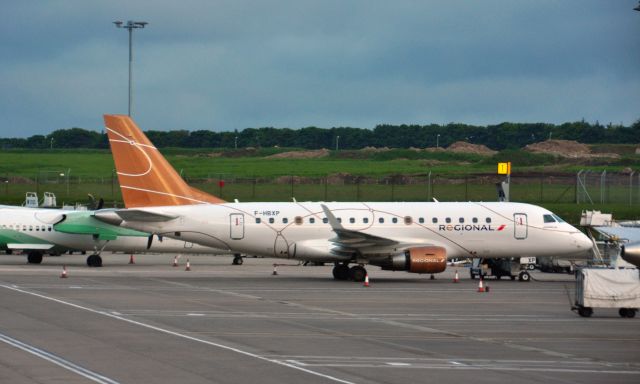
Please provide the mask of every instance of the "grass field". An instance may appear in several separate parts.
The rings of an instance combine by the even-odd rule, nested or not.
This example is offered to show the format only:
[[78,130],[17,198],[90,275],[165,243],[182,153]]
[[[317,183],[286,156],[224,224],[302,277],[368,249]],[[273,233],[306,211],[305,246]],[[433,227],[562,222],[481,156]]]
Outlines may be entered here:
[[[353,158],[356,154],[346,152],[319,159],[268,159],[259,156],[235,157],[211,157],[206,150],[169,149],[164,151],[172,164],[194,186],[228,200],[253,201],[287,201],[295,198],[299,201],[431,201],[434,197],[440,201],[496,201],[495,178],[484,176],[467,180],[465,176],[480,173],[492,175],[497,167],[491,159],[447,154],[437,154],[441,160],[421,158],[396,158],[375,154],[367,158]],[[40,197],[46,191],[55,192],[59,203],[87,203],[87,194],[104,198],[108,206],[123,206],[110,152],[106,150],[44,151],[44,152],[12,150],[0,152],[0,180],[6,181],[0,187],[0,203],[17,205],[21,204],[27,191],[37,192]],[[575,173],[559,179],[557,173],[560,168],[570,173],[575,165],[566,165],[562,168],[536,165],[530,156],[518,159],[528,165],[521,167],[514,163],[511,200],[543,205],[574,223],[578,221],[582,209],[595,209],[613,213],[617,219],[636,219],[640,217],[640,183],[636,182],[630,188],[625,175],[604,190],[599,187],[597,173],[592,173],[596,178],[589,187],[589,195],[595,204],[576,204]],[[324,176],[345,173],[373,178],[368,183],[325,182]],[[535,170],[551,169],[555,175],[549,177],[519,178],[517,173]],[[424,175],[413,184],[389,181],[388,175]],[[306,178],[301,181],[287,182],[290,175]],[[227,182],[222,190],[217,183],[218,178]],[[430,171],[432,176],[430,185],[426,176]],[[261,178],[257,182],[253,180],[257,175]]]

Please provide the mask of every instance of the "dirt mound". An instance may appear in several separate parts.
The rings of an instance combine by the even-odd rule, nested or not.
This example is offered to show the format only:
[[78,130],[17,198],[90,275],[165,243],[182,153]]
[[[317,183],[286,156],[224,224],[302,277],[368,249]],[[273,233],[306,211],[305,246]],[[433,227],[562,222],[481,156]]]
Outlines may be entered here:
[[271,159],[304,159],[321,158],[329,156],[329,150],[325,148],[322,149],[306,151],[297,151],[285,152],[271,155],[264,158]]
[[458,153],[471,153],[481,155],[485,155],[489,156],[497,153],[497,151],[492,150],[484,145],[478,144],[474,144],[462,141],[458,141],[450,145],[447,149],[447,151]]
[[566,140],[547,140],[547,141],[530,144],[523,148],[527,151],[537,153],[544,153],[558,156],[571,158],[588,157],[591,153],[589,146],[576,141]]
[[375,153],[381,152],[385,152],[390,150],[390,148],[386,147],[382,147],[378,148],[374,147],[365,147],[361,149],[361,151],[366,152],[377,152]]

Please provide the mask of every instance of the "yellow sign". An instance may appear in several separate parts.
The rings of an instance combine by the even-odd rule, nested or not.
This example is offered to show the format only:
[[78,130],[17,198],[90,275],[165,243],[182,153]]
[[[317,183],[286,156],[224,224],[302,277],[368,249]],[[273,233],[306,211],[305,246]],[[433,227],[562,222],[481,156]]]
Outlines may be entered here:
[[503,174],[510,175],[511,171],[511,163],[509,162],[505,162],[501,163],[498,163],[498,174],[505,175]]

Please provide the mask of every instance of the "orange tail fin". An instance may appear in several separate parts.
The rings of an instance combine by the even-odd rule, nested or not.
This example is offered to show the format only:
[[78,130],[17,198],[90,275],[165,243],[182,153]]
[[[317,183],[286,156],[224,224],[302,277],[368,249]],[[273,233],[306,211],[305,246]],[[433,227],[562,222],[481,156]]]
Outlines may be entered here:
[[209,203],[221,203],[225,201],[189,186],[179,175],[162,154],[158,151],[130,117],[122,115],[104,115],[105,124],[125,205],[128,208],[158,206],[183,205]]

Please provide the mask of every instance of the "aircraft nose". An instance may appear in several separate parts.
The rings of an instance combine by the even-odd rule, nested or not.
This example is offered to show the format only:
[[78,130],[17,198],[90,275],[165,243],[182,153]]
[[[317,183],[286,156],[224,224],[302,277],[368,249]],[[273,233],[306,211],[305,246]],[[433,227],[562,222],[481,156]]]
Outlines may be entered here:
[[591,239],[587,236],[581,232],[578,232],[573,234],[574,240],[574,242],[579,251],[586,253],[589,256],[593,249],[593,243]]

